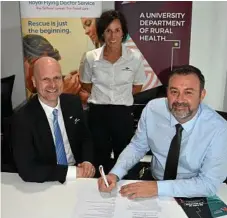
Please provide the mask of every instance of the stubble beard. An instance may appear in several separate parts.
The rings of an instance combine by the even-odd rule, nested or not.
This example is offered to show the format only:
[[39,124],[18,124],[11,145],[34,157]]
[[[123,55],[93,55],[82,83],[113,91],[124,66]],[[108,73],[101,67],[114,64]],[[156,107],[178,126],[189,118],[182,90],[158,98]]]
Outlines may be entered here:
[[[171,112],[176,119],[184,120],[190,117],[191,115],[192,117],[193,111],[191,109],[189,104],[188,103],[184,103],[174,102],[171,107],[169,107],[170,112]],[[186,109],[183,110],[178,110],[177,107],[182,107]]]

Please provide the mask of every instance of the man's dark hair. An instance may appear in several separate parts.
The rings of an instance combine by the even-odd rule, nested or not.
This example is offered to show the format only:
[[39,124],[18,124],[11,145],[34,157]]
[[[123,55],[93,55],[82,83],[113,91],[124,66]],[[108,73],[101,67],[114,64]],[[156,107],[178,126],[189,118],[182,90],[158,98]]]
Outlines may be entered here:
[[58,50],[54,48],[50,42],[47,39],[40,35],[32,34],[28,34],[23,37],[23,43],[24,57],[28,59],[29,62],[31,62],[32,58],[38,58],[44,55],[51,57],[58,61],[59,59],[60,61],[61,57]]
[[104,42],[104,35],[103,37],[104,32],[111,22],[116,19],[119,19],[120,22],[122,27],[123,35],[122,42],[125,42],[127,37],[128,31],[127,24],[126,20],[124,16],[121,12],[114,10],[108,10],[110,11],[103,12],[99,19],[97,20],[96,25],[98,38],[100,42]]
[[200,82],[200,90],[202,91],[204,89],[205,85],[205,79],[203,75],[199,69],[191,65],[182,65],[184,66],[179,66],[174,68],[170,73],[168,79],[168,84],[169,86],[169,82],[172,76],[173,77],[175,75],[188,75],[193,74],[197,76]]

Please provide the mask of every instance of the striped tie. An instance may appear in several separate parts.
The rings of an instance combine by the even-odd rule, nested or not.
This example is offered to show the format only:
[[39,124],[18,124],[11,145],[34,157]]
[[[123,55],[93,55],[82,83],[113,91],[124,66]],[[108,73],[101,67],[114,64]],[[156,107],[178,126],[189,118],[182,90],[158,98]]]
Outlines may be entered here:
[[53,111],[54,120],[53,121],[54,131],[55,141],[56,151],[57,159],[57,163],[61,165],[68,165],[65,151],[64,146],[63,140],[61,132],[58,121],[58,111],[59,110],[55,109]]

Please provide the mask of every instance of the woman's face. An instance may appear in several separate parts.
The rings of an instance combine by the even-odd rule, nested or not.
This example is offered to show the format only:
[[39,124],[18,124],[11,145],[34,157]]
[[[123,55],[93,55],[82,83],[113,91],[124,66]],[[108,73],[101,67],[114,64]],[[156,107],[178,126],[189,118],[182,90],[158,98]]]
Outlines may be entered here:
[[24,64],[25,78],[26,87],[29,91],[33,93],[34,91],[35,93],[35,89],[32,82],[33,70],[32,64],[25,58],[24,60]]
[[104,40],[107,46],[113,47],[117,47],[121,46],[123,34],[122,27],[119,19],[114,19],[105,30],[104,33]]
[[96,31],[96,19],[94,18],[81,18],[81,20],[83,27],[85,31],[85,34],[89,36],[93,43],[98,43],[98,39]]

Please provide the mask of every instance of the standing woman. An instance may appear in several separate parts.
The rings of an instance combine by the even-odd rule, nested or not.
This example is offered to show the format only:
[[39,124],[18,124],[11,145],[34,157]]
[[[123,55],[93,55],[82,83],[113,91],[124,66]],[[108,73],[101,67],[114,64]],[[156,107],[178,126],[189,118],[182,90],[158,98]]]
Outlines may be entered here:
[[90,93],[90,97],[88,98],[89,106],[89,124],[93,137],[95,148],[95,161],[96,167],[102,163],[107,173],[115,163],[111,163],[111,152],[113,149],[114,155],[114,160],[116,161],[119,155],[130,141],[134,133],[133,126],[132,106],[133,102],[133,94],[141,91],[143,84],[146,79],[141,54],[131,50],[122,44],[126,39],[128,32],[125,18],[119,11],[111,10],[103,13],[97,23],[97,31],[98,39],[105,44],[97,49],[87,52],[85,58],[81,77],[82,87]]

